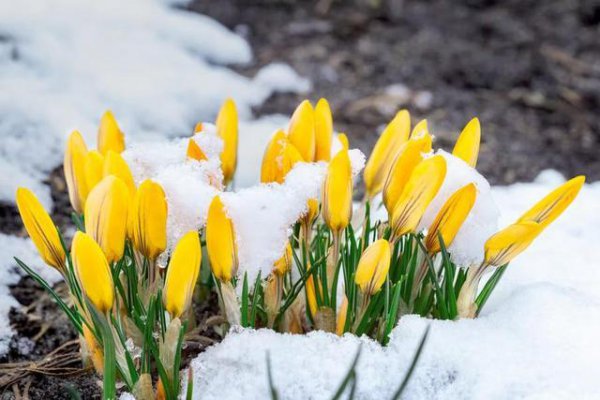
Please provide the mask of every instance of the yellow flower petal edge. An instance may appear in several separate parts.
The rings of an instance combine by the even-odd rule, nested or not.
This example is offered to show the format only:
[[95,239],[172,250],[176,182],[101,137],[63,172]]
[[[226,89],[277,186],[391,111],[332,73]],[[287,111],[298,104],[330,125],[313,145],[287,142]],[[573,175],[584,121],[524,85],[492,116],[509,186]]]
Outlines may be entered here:
[[355,283],[359,286],[361,291],[366,295],[372,295],[378,292],[381,288],[387,277],[391,260],[391,247],[388,241],[384,239],[379,239],[371,244],[363,253],[360,259],[356,270]]
[[238,117],[236,105],[232,98],[227,98],[223,104],[219,112],[215,123],[219,137],[223,140],[223,150],[221,154],[221,163],[224,179],[225,186],[232,180],[236,170],[237,164],[238,138]]
[[92,150],[87,152],[85,160],[85,174],[86,182],[88,190],[88,194],[103,178],[104,161],[104,156],[100,152],[95,150]]
[[119,153],[123,152],[125,148],[125,143],[124,136],[111,110],[107,110],[103,115],[101,119],[97,139],[97,149],[105,156],[109,150]]
[[209,207],[206,226],[206,246],[210,262],[211,268],[215,277],[223,282],[228,282],[237,274],[238,262],[235,232],[233,223],[226,213],[225,207],[219,196],[215,196],[212,201]]
[[480,145],[481,131],[480,123],[478,118],[473,118],[466,125],[460,135],[454,147],[452,154],[457,157],[463,160],[472,167],[475,168],[477,163]]
[[129,193],[133,198],[136,188],[132,173],[127,163],[120,154],[119,154],[111,150],[105,155],[103,170],[103,176],[105,177],[113,175],[122,180],[125,184],[128,189]]
[[418,122],[413,128],[410,135],[411,139],[413,137],[430,136],[430,133],[428,127],[428,123],[426,119],[423,119]]
[[191,137],[188,142],[188,145],[186,153],[187,158],[199,161],[204,161],[208,160],[207,156],[205,154],[198,144]]
[[392,164],[398,152],[403,144],[408,140],[410,132],[410,115],[407,110],[401,110],[396,115],[392,121],[386,127],[377,141],[366,164],[363,175],[366,188],[367,197],[371,198],[382,190],[386,179]]
[[444,158],[440,155],[436,155],[424,160],[415,167],[392,213],[391,225],[394,239],[396,239],[409,232],[413,232],[418,225],[426,209],[437,193],[445,178],[446,172],[446,163]]
[[293,251],[288,240],[285,247],[284,253],[280,259],[275,262],[273,270],[277,275],[282,276],[291,270],[293,259]]
[[83,211],[86,199],[89,191],[86,179],[85,166],[86,156],[88,152],[84,139],[78,131],[73,131],[68,139],[64,156],[63,165],[65,178],[67,185],[69,197],[72,207],[80,215]]
[[119,260],[123,254],[128,218],[129,205],[130,197],[126,186],[122,180],[112,175],[104,178],[89,194],[85,209],[85,227],[86,231],[101,247],[109,263]]
[[304,100],[298,106],[291,117],[288,129],[288,139],[300,153],[304,161],[310,162],[315,159],[315,148],[316,144],[315,131],[315,119],[314,110],[311,104],[308,100]]
[[315,150],[314,161],[329,161],[331,157],[331,145],[333,133],[333,119],[329,103],[326,99],[321,98],[317,103],[314,110],[315,130]]
[[514,223],[513,224],[491,236],[486,242],[484,246],[485,259],[484,263],[488,265],[499,266],[503,265],[511,261],[528,247],[539,234],[542,230],[542,226],[536,222],[528,221]]
[[133,244],[137,250],[150,260],[154,260],[165,250],[167,242],[167,220],[168,208],[165,194],[163,188],[156,182],[149,180],[145,180],[140,185],[137,191],[133,207]]
[[536,204],[519,218],[518,222],[531,221],[539,223],[543,230],[563,213],[570,204],[574,201],[585,182],[585,176],[578,176],[568,181],[554,190]]
[[336,333],[339,337],[343,335],[347,317],[348,301],[347,297],[344,294],[344,296],[338,310],[337,314],[336,329]]
[[428,229],[425,245],[430,254],[435,254],[441,250],[441,246],[438,234],[442,236],[445,246],[450,246],[465,220],[466,220],[476,200],[477,194],[477,190],[474,184],[470,183],[457,191],[449,197],[438,213],[436,217]]
[[111,272],[106,258],[101,248],[91,236],[78,230],[74,236],[71,249],[74,268],[79,282],[84,293],[93,305],[102,313],[106,313],[112,308],[114,300],[114,289]]
[[23,188],[18,188],[16,194],[16,203],[25,228],[45,263],[55,268],[65,276],[66,271],[65,260],[66,256],[60,238],[58,231],[52,220],[39,201],[36,197],[29,189]]
[[337,136],[338,141],[341,143],[343,150],[344,148],[347,152],[349,149],[349,141],[347,135],[344,133],[341,133],[337,134]]
[[322,212],[323,218],[330,229],[335,232],[341,231],[349,224],[352,214],[352,199],[353,191],[352,172],[350,160],[346,150],[339,151],[329,164],[323,187]]
[[313,318],[316,316],[318,309],[314,279],[312,273],[307,279],[305,285],[305,289],[310,313]]
[[201,262],[201,246],[198,233],[195,231],[189,231],[178,242],[173,252],[167,269],[163,295],[163,300],[166,310],[171,314],[172,318],[180,317],[189,307],[191,303],[193,293],[200,270]]
[[275,182],[280,184],[284,182],[287,175],[296,163],[303,160],[301,155],[297,149],[291,144],[282,131],[278,131],[273,137],[266,148],[261,166],[261,183],[270,183]]

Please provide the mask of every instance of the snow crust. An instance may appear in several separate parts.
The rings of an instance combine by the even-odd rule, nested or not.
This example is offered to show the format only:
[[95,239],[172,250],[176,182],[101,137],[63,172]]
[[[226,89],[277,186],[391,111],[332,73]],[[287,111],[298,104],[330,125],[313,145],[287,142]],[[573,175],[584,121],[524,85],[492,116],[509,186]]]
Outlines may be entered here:
[[[480,317],[475,320],[433,321],[415,316],[404,317],[395,329],[389,347],[383,348],[371,340],[347,335],[341,338],[321,332],[314,332],[306,336],[283,335],[266,330],[233,332],[220,344],[212,347],[193,361],[195,399],[217,399],[267,398],[266,353],[270,354],[275,385],[282,399],[308,398],[317,399],[331,398],[349,367],[359,345],[363,347],[358,367],[357,399],[388,399],[400,383],[425,327],[431,325],[429,338],[417,369],[405,393],[406,399],[553,399],[598,398],[597,375],[600,350],[596,340],[600,335],[600,250],[596,245],[600,220],[600,183],[585,185],[572,206],[534,242],[532,246],[511,264]],[[502,213],[501,226],[508,224],[564,180],[556,172],[545,172],[534,182],[493,188],[492,192]],[[231,384],[231,376],[235,376],[235,385]]]

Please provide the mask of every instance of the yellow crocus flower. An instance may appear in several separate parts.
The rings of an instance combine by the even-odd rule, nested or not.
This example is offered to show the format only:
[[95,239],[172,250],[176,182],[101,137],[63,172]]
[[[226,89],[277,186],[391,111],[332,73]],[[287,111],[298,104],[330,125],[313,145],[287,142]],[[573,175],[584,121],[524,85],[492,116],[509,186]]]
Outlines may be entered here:
[[485,253],[484,262],[487,265],[500,266],[509,262],[526,249],[540,233],[543,228],[539,223],[531,221],[524,221],[513,224],[491,236],[486,242],[484,246]]
[[339,232],[345,228],[349,223],[352,215],[352,199],[353,191],[352,170],[350,160],[347,151],[343,150],[336,154],[329,164],[322,191],[322,212],[323,218],[330,229],[335,232]]
[[563,213],[567,207],[571,204],[578,194],[585,182],[585,176],[577,176],[557,188],[537,203],[529,210],[521,216],[517,222],[533,221],[539,223],[543,230]]
[[125,146],[124,135],[120,129],[116,120],[112,112],[108,109],[103,115],[101,119],[97,139],[97,149],[105,156],[109,150],[119,153],[124,152]]
[[268,183],[276,182],[280,184],[284,182],[287,175],[296,163],[303,160],[301,155],[297,149],[291,144],[282,131],[278,131],[267,145],[261,166],[261,183]]
[[135,195],[136,188],[133,176],[127,163],[119,153],[110,150],[105,154],[105,158],[103,168],[103,176],[106,177],[110,175],[113,175],[121,179],[128,189],[129,193],[132,197]]
[[359,286],[362,293],[368,296],[375,294],[380,290],[387,277],[391,260],[391,247],[388,241],[384,239],[379,239],[368,246],[361,256],[356,270],[355,283]]
[[363,175],[366,188],[366,194],[368,198],[372,198],[383,189],[384,184],[392,164],[398,152],[403,144],[408,140],[410,132],[410,116],[407,110],[401,110],[387,126],[377,141],[369,158],[366,164]]
[[304,217],[304,219],[308,225],[310,227],[317,217],[319,212],[319,203],[317,199],[312,198],[307,201],[307,211]]
[[223,104],[219,112],[215,123],[219,137],[223,140],[223,150],[221,154],[221,163],[224,179],[224,184],[227,185],[233,178],[237,164],[238,138],[238,116],[236,106],[233,100],[228,97]]
[[95,150],[92,150],[87,152],[85,160],[85,174],[86,182],[89,192],[95,187],[95,185],[101,181],[103,177],[104,161],[104,156],[100,152]]
[[18,188],[16,194],[16,203],[25,228],[45,263],[55,268],[64,275],[66,274],[65,259],[65,252],[61,242],[58,230],[50,217],[34,194],[29,189],[23,188]]
[[314,110],[315,129],[315,152],[314,161],[329,161],[331,157],[331,145],[333,133],[333,122],[331,110],[328,101],[322,97],[317,103]]
[[459,230],[470,212],[475,202],[477,194],[477,190],[474,184],[470,183],[457,191],[451,196],[447,200],[438,213],[436,217],[430,226],[425,241],[425,245],[430,255],[441,251],[441,246],[438,235],[441,233],[445,246],[450,246]]
[[315,286],[313,276],[314,275],[310,274],[306,281],[305,286],[306,295],[310,313],[313,318],[317,315],[318,308],[316,296]]
[[86,344],[87,354],[91,360],[95,370],[98,374],[102,375],[104,367],[104,360],[103,349],[99,344],[91,330],[90,330],[86,324],[82,324],[83,334],[84,339]]
[[274,268],[273,269],[274,273],[281,277],[291,270],[293,258],[292,249],[290,244],[288,240],[285,247],[284,253],[281,258],[277,260],[274,264]]
[[410,177],[413,170],[423,159],[423,153],[426,153],[431,146],[431,136],[424,136],[417,139],[410,139],[402,148],[393,163],[384,185],[383,194],[383,202],[387,210],[389,215],[391,215]]
[[424,160],[415,167],[402,193],[395,206],[392,214],[391,223],[393,234],[393,238],[396,239],[405,234],[415,230],[425,212],[427,207],[436,195],[444,180],[446,173],[446,163],[444,158],[440,155],[436,155]]
[[84,140],[78,131],[73,131],[69,137],[65,152],[63,165],[65,178],[67,185],[69,197],[72,206],[75,211],[80,214],[83,212],[87,196],[89,191],[85,175],[85,161],[88,151]]
[[288,138],[290,142],[298,150],[301,155],[303,160],[307,162],[312,162],[315,158],[315,147],[316,143],[315,132],[315,117],[313,108],[311,104],[308,100],[304,100],[295,110],[290,120],[288,131]]
[[94,306],[102,313],[106,313],[112,308],[114,300],[114,287],[110,268],[106,258],[101,248],[91,236],[83,232],[77,231],[73,239],[71,252],[74,266],[79,283],[83,292]]
[[109,263],[119,260],[123,254],[127,226],[129,205],[130,196],[127,187],[120,178],[111,175],[104,178],[89,194],[85,209],[85,228],[87,233],[93,237],[103,250]]
[[347,152],[349,149],[349,141],[347,135],[344,133],[340,133],[337,135],[338,141],[341,143],[343,150],[344,148]]
[[472,118],[467,124],[462,131],[454,147],[452,154],[461,159],[474,168],[476,167],[480,147],[481,129],[479,119],[477,118]]
[[166,309],[170,314],[172,318],[180,317],[189,307],[191,303],[193,293],[200,270],[201,262],[201,246],[198,233],[192,230],[185,234],[178,242],[173,252],[167,269],[164,287],[163,300]]
[[206,245],[213,275],[223,282],[229,282],[237,274],[238,262],[235,232],[233,223],[227,215],[224,205],[219,196],[215,196],[212,201],[209,207],[206,225]]
[[205,154],[198,144],[196,143],[194,139],[189,139],[186,154],[187,158],[199,161],[204,161],[208,160],[207,156]]
[[133,244],[137,250],[150,260],[154,260],[165,250],[167,242],[167,203],[165,194],[162,187],[157,183],[150,180],[145,180],[140,185],[136,193],[135,200],[133,204],[132,216],[133,220],[132,234]]
[[430,136],[429,130],[428,127],[428,123],[426,119],[422,119],[424,120],[421,120],[414,126],[410,135],[411,139],[413,137]]
[[348,298],[344,295],[344,296],[338,310],[337,314],[336,329],[336,333],[339,337],[343,335],[347,317],[348,302]]

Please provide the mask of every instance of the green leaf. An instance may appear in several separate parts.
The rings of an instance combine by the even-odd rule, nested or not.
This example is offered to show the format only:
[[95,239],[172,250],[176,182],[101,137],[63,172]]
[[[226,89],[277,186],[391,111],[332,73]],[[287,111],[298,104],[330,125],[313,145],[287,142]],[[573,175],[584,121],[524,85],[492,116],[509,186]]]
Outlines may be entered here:
[[477,310],[476,315],[479,315],[489,297],[495,288],[505,272],[509,264],[506,264],[496,269],[490,278],[486,283],[480,294],[477,297],[475,302],[477,306]]
[[244,327],[248,327],[248,316],[249,294],[248,281],[247,272],[244,273],[241,300],[241,325]]
[[114,339],[108,321],[105,316],[98,312],[93,304],[87,299],[87,307],[91,315],[95,325],[100,331],[102,340],[104,360],[103,383],[103,400],[114,400],[116,397],[116,360]]
[[336,392],[331,400],[336,400],[340,399],[349,384],[356,380],[356,368],[362,349],[362,343],[359,347],[351,365],[349,369]]
[[274,385],[272,373],[272,368],[271,363],[270,354],[267,350],[266,356],[267,372],[268,382],[269,386],[270,396],[272,400],[277,400],[279,399],[279,395]]

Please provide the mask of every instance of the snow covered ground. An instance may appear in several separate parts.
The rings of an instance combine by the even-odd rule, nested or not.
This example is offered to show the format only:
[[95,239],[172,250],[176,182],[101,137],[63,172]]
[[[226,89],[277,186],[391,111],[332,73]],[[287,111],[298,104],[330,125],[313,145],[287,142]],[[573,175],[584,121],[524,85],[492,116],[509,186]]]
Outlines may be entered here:
[[[389,346],[384,348],[365,338],[359,339],[350,335],[339,338],[330,334],[315,332],[307,336],[282,335],[269,331],[247,331],[231,334],[222,343],[211,348],[193,361],[196,399],[217,399],[268,398],[266,354],[270,354],[275,385],[283,399],[307,398],[330,399],[346,372],[361,342],[363,347],[358,366],[357,399],[385,399],[390,397],[400,383],[423,332],[429,323],[431,330],[422,358],[405,394],[407,399],[600,399],[600,388],[598,384],[600,352],[600,249],[597,245],[600,223],[600,182],[586,185],[573,205],[523,254],[512,263],[480,317],[476,320],[432,321],[414,316],[404,317],[395,329]],[[493,188],[493,194],[502,212],[502,226],[508,223],[563,180],[558,173],[547,170],[534,182]]]

